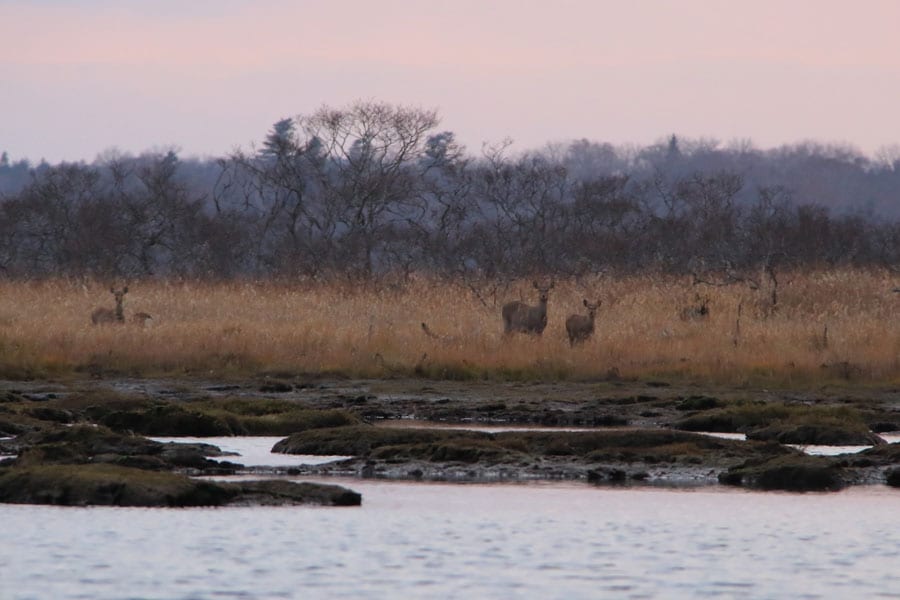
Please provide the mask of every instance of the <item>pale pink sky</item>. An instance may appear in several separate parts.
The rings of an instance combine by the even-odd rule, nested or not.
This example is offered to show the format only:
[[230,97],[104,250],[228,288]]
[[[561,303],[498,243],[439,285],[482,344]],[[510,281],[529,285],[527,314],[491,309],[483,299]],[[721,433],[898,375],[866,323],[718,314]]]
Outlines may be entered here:
[[252,0],[131,1],[97,0],[0,0],[0,148],[15,158],[89,161],[110,147],[133,153],[175,145],[185,155],[219,155],[261,139],[276,119],[310,112],[324,104],[340,107],[360,98],[439,109],[443,129],[453,130],[474,154],[486,143],[510,137],[523,149],[582,137],[619,144],[648,144],[673,134],[722,140],[749,139],[762,148],[805,140],[852,144],[868,154],[900,142],[900,0],[446,0]]

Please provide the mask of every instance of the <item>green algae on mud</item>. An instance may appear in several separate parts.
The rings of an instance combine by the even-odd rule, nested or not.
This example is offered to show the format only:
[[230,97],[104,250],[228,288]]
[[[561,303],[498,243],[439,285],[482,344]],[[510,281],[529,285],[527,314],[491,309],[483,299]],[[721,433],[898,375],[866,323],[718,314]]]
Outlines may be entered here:
[[695,411],[673,423],[674,428],[690,431],[745,433],[748,439],[759,440],[770,440],[785,444],[814,445],[872,445],[883,444],[884,440],[872,432],[861,411],[846,405],[810,405],[797,403],[745,401],[726,404]]
[[62,465],[56,464],[0,469],[0,502],[78,506],[186,507],[195,506],[314,504],[336,506],[351,506],[361,504],[361,496],[357,493],[339,486],[306,483],[298,484],[286,481],[258,481],[231,483],[218,483],[190,478],[176,473],[153,471],[107,464]]
[[835,460],[823,457],[792,454],[790,455],[749,460],[742,464],[731,468],[726,472],[719,475],[720,482],[730,485],[741,485],[762,490],[809,491],[834,491],[844,488],[847,484],[843,467]]
[[491,433],[465,430],[392,428],[386,427],[357,426],[310,430],[294,434],[276,444],[272,451],[291,454],[354,455],[363,460],[393,464],[409,461],[474,464],[524,471],[534,468],[545,471],[556,470],[555,478],[586,476],[587,470],[610,465],[675,470],[682,468],[725,469],[743,460],[796,452],[781,445],[730,440],[691,433],[659,429],[640,429],[593,431],[524,431]]

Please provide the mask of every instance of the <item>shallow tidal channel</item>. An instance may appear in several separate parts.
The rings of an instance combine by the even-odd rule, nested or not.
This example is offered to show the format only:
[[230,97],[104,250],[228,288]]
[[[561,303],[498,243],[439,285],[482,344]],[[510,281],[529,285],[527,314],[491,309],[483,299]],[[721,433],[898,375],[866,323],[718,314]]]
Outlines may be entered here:
[[861,597],[900,598],[899,492],[883,486],[853,488],[837,493],[812,494],[762,493],[718,486],[686,489],[594,487],[583,483],[445,484],[326,478],[318,481],[346,485],[364,494],[361,508],[276,507],[179,509],[83,508],[0,504],[3,539],[0,545],[0,598],[7,600],[44,599],[384,598],[698,598],[838,598]]

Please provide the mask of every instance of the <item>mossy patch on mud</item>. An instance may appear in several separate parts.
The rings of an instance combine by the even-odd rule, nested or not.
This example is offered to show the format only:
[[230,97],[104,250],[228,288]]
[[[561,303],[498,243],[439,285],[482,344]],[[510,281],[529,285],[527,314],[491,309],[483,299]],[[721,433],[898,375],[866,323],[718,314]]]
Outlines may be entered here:
[[207,482],[198,481],[173,473],[148,471],[106,464],[86,465],[37,465],[0,471],[0,502],[67,505],[162,506],[199,506],[224,504],[236,495],[236,491]]
[[831,491],[843,488],[846,484],[842,467],[834,460],[826,457],[808,456],[800,454],[790,454],[784,456],[752,459],[719,475],[720,482],[730,485],[739,485],[764,490],[809,491]]
[[359,426],[311,430],[294,434],[276,444],[272,451],[293,454],[351,455],[386,460],[425,460],[445,462],[509,462],[547,458],[593,464],[598,462],[645,463],[711,461],[717,464],[763,454],[768,456],[789,451],[781,446],[720,439],[691,433],[667,430],[620,430],[585,432],[545,432],[541,431],[488,433],[462,430],[437,430]]
[[279,480],[246,482],[234,484],[198,480],[174,473],[149,471],[107,464],[83,465],[40,465],[0,470],[0,502],[76,506],[94,505],[160,507],[217,506],[229,504],[255,505],[312,504],[339,506],[359,505],[362,497],[357,493],[339,486],[308,483],[299,484]]
[[87,393],[81,392],[37,401],[24,397],[16,397],[13,401],[5,403],[0,418],[0,433],[17,435],[29,430],[44,428],[56,423],[96,423],[117,431],[147,435],[172,436],[285,435],[310,428],[339,426],[360,423],[360,418],[345,410],[311,408],[299,402],[264,398],[211,398],[163,399],[99,391]]
[[19,467],[52,464],[95,464],[104,463],[150,470],[169,470],[176,469],[218,473],[232,472],[239,465],[212,460],[206,457],[223,455],[217,447],[206,444],[164,444],[139,436],[122,434],[101,426],[81,424],[70,427],[58,427],[35,430],[2,445],[18,454],[11,464]]
[[788,444],[863,445],[885,443],[880,437],[872,433],[859,411],[848,406],[816,406],[770,402],[739,402],[723,407],[704,410],[687,416],[673,423],[674,428],[687,431],[700,431],[745,433],[749,439],[777,441]]
[[886,484],[892,487],[896,487],[900,488],[900,468],[893,468],[886,471],[885,476],[886,480]]

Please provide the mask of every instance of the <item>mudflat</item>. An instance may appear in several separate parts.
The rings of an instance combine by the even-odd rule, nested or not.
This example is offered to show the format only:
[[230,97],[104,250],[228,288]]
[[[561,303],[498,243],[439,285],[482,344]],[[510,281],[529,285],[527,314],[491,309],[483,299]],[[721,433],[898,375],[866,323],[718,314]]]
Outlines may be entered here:
[[[20,458],[5,461],[8,470],[18,463],[97,462],[90,449],[76,455],[46,450],[46,431],[86,424],[127,438],[152,435],[284,435],[273,451],[302,454],[340,454],[354,457],[341,462],[297,467],[248,468],[236,463],[151,460],[154,469],[168,469],[192,474],[256,472],[455,481],[484,481],[530,479],[582,479],[600,484],[741,485],[766,489],[838,489],[853,484],[892,483],[900,465],[900,444],[888,444],[879,435],[900,430],[900,400],[896,389],[827,386],[814,390],[768,390],[647,380],[551,381],[454,381],[405,378],[372,380],[273,375],[237,380],[115,378],[55,381],[7,381],[0,383],[0,433],[10,439],[0,441],[0,454],[16,454]],[[867,451],[830,456],[808,456],[798,445],[871,446]],[[122,451],[139,467],[151,464],[114,444],[103,455],[105,461],[122,465]]]

